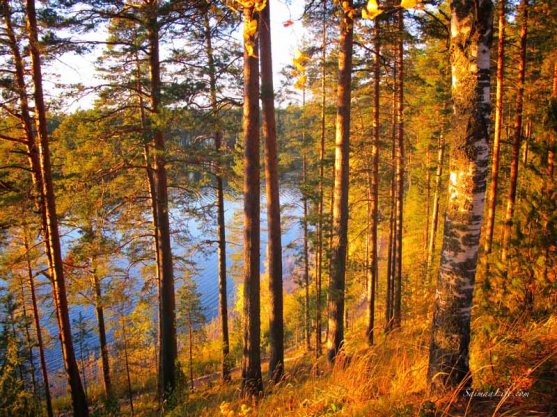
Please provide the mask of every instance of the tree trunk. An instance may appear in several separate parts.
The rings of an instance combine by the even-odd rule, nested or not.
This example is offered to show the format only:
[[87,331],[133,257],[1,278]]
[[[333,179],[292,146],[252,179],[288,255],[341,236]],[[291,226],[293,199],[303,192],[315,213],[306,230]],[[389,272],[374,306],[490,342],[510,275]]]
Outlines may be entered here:
[[23,315],[24,323],[25,336],[27,344],[28,355],[28,359],[30,367],[31,380],[32,384],[33,392],[33,399],[34,407],[37,406],[38,393],[36,378],[36,369],[34,360],[33,349],[33,345],[31,337],[30,328],[30,323],[29,318],[27,312],[27,303],[25,293],[25,288],[24,281],[23,277],[20,277],[21,297],[21,306]]
[[378,196],[379,166],[379,158],[380,112],[380,42],[379,38],[380,34],[379,20],[375,20],[374,25],[374,64],[373,68],[374,80],[374,99],[373,122],[373,140],[371,152],[372,153],[370,186],[369,191],[370,202],[369,209],[369,226],[368,245],[370,253],[370,262],[368,266],[368,314],[367,333],[368,343],[373,346],[374,340],[376,285],[378,278],[378,212],[379,200]]
[[316,358],[319,358],[321,354],[321,300],[323,261],[323,241],[324,237],[323,230],[324,202],[324,158],[325,156],[326,116],[326,20],[327,0],[322,0],[322,42],[321,65],[321,121],[319,156],[319,176],[318,201],[317,238],[316,271],[316,346]]
[[124,355],[126,374],[128,393],[128,400],[129,400],[131,416],[133,417],[134,415],[133,393],[132,390],[131,376],[129,362],[128,349],[126,329],[125,323],[124,319],[126,318],[122,317],[122,339],[124,351]]
[[[393,327],[394,301],[394,284],[396,253],[396,170],[395,166],[397,139],[397,102],[398,96],[397,92],[398,84],[397,82],[398,66],[393,64],[393,81],[392,102],[391,125],[391,173],[392,175],[390,187],[390,196],[391,200],[390,205],[389,234],[388,263],[387,261],[387,283],[386,306],[386,317],[385,332],[387,333],[391,331]],[[396,48],[393,48],[393,54],[396,55]]]
[[35,110],[37,117],[37,129],[38,145],[42,182],[42,194],[44,198],[44,207],[46,224],[44,229],[48,231],[48,240],[47,249],[49,263],[52,275],[53,293],[54,302],[56,307],[64,363],[71,394],[74,417],[84,417],[89,415],[87,403],[76,360],[73,346],[66,291],[56,209],[55,197],[52,180],[49,144],[42,82],[41,59],[39,50],[36,14],[34,0],[26,0],[27,26],[32,67],[32,76],[34,87]]
[[[554,173],[555,155],[555,147],[556,145],[555,132],[549,134],[548,146],[547,169],[548,176],[547,187],[553,180]],[[554,65],[553,78],[553,83],[552,94],[551,96],[553,100],[557,100],[557,61]]]
[[445,219],[444,238],[435,299],[428,373],[428,379],[432,391],[441,391],[448,388],[467,387],[471,381],[467,376],[469,372],[470,319],[485,195],[487,170],[489,157],[490,75],[490,51],[492,36],[492,2],[488,0],[460,0],[451,2],[451,43],[452,91],[454,107],[450,176],[449,197]]
[[[304,269],[305,305],[305,312],[304,323],[305,331],[306,349],[309,353],[311,349],[311,334],[310,311],[309,284],[310,286],[309,277],[309,260],[308,215],[308,199],[305,194],[307,189],[307,159],[304,154],[302,163],[303,165],[303,183],[304,187],[303,204],[303,247]],[[305,108],[305,89],[304,92],[304,101],[303,108]],[[302,142],[305,143],[305,134],[304,132]]]
[[403,46],[404,28],[403,11],[399,10],[397,14],[397,22],[398,36],[396,48],[396,60],[395,64],[398,69],[395,81],[398,85],[396,89],[397,98],[396,106],[397,135],[395,160],[396,196],[395,237],[395,252],[393,304],[393,327],[398,329],[401,325],[401,309],[402,287],[402,249],[403,217],[404,179],[404,122],[403,118],[404,104],[404,85]]
[[45,393],[45,399],[48,417],[52,417],[54,416],[53,412],[49,381],[43,342],[38,305],[37,301],[32,268],[29,253],[30,249],[28,237],[28,232],[26,228],[24,228],[24,239],[25,257],[27,269],[33,312],[33,317],[37,335],[37,342],[39,350],[39,355]]
[[[261,370],[260,345],[260,164],[259,135],[259,82],[258,59],[254,54],[250,54],[246,44],[244,48],[244,94],[243,117],[244,152],[244,347],[241,391],[244,397],[257,396],[261,394],[263,390]],[[244,29],[249,26],[252,21],[259,22],[259,17],[253,8],[244,8]],[[250,42],[253,50],[257,52],[257,39],[253,36],[248,36],[246,42]]]
[[[216,175],[217,189],[217,199],[218,249],[219,293],[219,309],[221,321],[222,341],[222,380],[228,383],[231,379],[230,371],[228,319],[227,282],[226,249],[226,234],[224,210],[224,192],[223,179],[221,174],[222,170],[220,166]],[[210,24],[208,14],[205,14],[205,32],[209,74],[210,84],[210,97],[212,110],[216,115],[218,111],[217,98],[216,73],[213,54],[212,39]],[[218,128],[214,133],[215,150],[219,158],[222,153],[222,132]]]
[[529,152],[530,143],[532,132],[532,121],[530,117],[528,117],[528,119],[526,123],[526,127],[524,133],[524,142],[525,140],[522,158],[522,162],[524,166],[527,166],[528,162]]
[[[329,324],[327,345],[328,351],[328,360],[332,362],[342,347],[344,339],[344,301],[346,262],[348,218],[349,162],[350,140],[350,113],[353,34],[353,20],[349,13],[343,11],[340,24],[337,99],[334,194],[333,217],[332,231],[333,235],[331,259],[331,272],[328,296]],[[348,9],[353,9],[352,0],[348,0]]]
[[271,36],[270,3],[268,0],[261,14],[260,29],[261,99],[262,103],[265,171],[268,235],[268,251],[269,289],[271,297],[271,305],[269,338],[270,348],[269,371],[271,381],[277,382],[282,379],[284,372],[284,338],[283,305],[282,258],[279,188],[276,130],[272,65]]
[[[162,271],[158,239],[158,227],[156,187],[155,181],[154,170],[152,164],[152,159],[150,155],[149,143],[146,140],[143,145],[143,155],[145,163],[145,172],[147,176],[152,221],[153,233],[152,237],[155,256],[156,275],[159,307],[158,312],[158,322],[161,323],[161,316],[160,301],[161,293]],[[147,133],[147,119],[145,113],[145,107],[141,82],[141,71],[138,53],[135,53],[136,75],[136,86],[138,94],[138,102],[139,106],[141,131],[145,134]],[[155,362],[159,364],[158,372],[160,373],[160,365],[158,354],[157,346],[155,346]],[[159,334],[156,339],[160,339]],[[160,326],[158,330],[160,331]]]
[[103,375],[103,380],[106,398],[112,401],[113,395],[110,373],[109,354],[106,333],[104,314],[102,290],[100,282],[96,272],[96,268],[94,265],[94,261],[92,258],[91,262],[93,271],[92,272],[92,281],[95,297],[95,309],[97,318],[102,365]]
[[496,90],[495,118],[491,173],[491,179],[489,188],[488,213],[486,231],[486,238],[484,244],[484,250],[487,255],[491,252],[494,228],[497,197],[497,191],[498,183],[500,158],[499,160],[501,135],[503,115],[503,98],[504,94],[503,90],[505,58],[505,26],[506,22],[505,13],[505,8],[506,0],[499,0],[498,9],[498,53],[497,57]]
[[504,263],[507,260],[511,237],[515,207],[519,165],[520,153],[520,148],[522,143],[523,107],[524,85],[526,61],[526,50],[528,22],[528,0],[522,0],[520,7],[522,10],[522,20],[520,36],[520,46],[519,69],[517,89],[513,142],[509,192],[507,202],[502,245],[501,259]]
[[[168,206],[168,194],[164,136],[162,131],[158,126],[159,122],[155,121],[152,126],[153,138],[152,145],[154,149],[153,160],[153,170],[156,193],[157,238],[161,273],[160,296],[160,355],[159,394],[162,399],[169,399],[176,387],[176,373],[175,366],[177,358],[177,349],[175,319],[175,295]],[[147,35],[149,43],[149,58],[151,111],[154,118],[161,114],[161,81],[159,51],[159,24],[157,19],[158,5],[156,1],[148,9]]]
[[443,134],[438,137],[438,149],[437,168],[435,182],[435,191],[432,212],[431,227],[431,231],[429,235],[427,265],[428,283],[431,279],[431,271],[433,260],[439,220],[439,203],[441,191],[441,182],[443,169],[444,149],[445,147]]
[[194,384],[193,363],[193,326],[191,314],[191,310],[189,313],[188,323],[189,345],[189,357],[190,379],[191,389],[193,392],[194,388]]
[[[426,156],[426,168],[427,172],[426,179],[426,223],[424,229],[424,249],[427,251],[429,241],[430,217],[430,210],[431,188],[431,157],[430,146],[429,141],[427,145]],[[428,255],[426,251],[426,256]]]

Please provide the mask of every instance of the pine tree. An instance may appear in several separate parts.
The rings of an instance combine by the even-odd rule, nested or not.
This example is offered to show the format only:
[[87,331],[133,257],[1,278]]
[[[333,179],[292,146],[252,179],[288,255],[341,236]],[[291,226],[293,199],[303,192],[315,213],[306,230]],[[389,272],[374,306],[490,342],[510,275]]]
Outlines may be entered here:
[[329,323],[327,341],[328,356],[329,361],[333,361],[342,348],[344,337],[344,307],[348,222],[349,155],[350,147],[350,112],[353,35],[352,0],[343,3],[340,27],[338,67],[337,106],[336,125],[334,195],[331,257],[331,273],[329,281],[328,298]]

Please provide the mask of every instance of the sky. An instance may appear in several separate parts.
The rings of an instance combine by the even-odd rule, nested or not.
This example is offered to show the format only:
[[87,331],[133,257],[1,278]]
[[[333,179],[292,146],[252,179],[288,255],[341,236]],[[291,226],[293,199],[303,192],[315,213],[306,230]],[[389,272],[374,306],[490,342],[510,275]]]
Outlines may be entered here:
[[[271,16],[273,63],[275,89],[282,83],[281,69],[291,64],[295,49],[300,46],[303,36],[303,26],[300,19],[303,12],[304,0],[270,0]],[[92,53],[85,55],[79,55],[72,53],[66,53],[45,67],[45,83],[54,98],[62,91],[55,85],[60,84],[81,84],[85,86],[93,86],[99,81],[95,79],[94,62],[103,50],[99,47]],[[95,97],[90,95],[85,97],[71,97],[63,100],[60,111],[68,112],[91,107]],[[94,36],[102,40],[106,34],[102,28]],[[290,20],[294,23],[285,27],[284,23]]]

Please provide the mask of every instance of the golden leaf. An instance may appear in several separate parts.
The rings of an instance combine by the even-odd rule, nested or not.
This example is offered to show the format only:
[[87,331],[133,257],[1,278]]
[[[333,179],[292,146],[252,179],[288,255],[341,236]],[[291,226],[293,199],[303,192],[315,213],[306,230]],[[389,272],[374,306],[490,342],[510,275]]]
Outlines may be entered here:
[[301,63],[303,63],[309,60],[309,57],[302,52],[298,49],[296,49],[294,53],[294,60],[296,60]]
[[298,89],[302,90],[306,87],[305,86],[307,79],[306,75],[304,74],[298,79],[294,85],[295,88]]
[[243,35],[245,40],[251,39],[255,34],[257,32],[257,28],[258,24],[257,25],[257,20],[253,19],[244,24],[244,31]]
[[379,7],[377,3],[377,0],[369,0],[366,6],[362,11],[362,18],[367,19],[374,19],[378,16],[383,12]]
[[417,5],[418,1],[416,0],[401,0],[400,6],[406,9],[415,8]]
[[254,52],[254,44],[251,42],[246,42],[245,45],[245,47],[249,57],[257,58],[257,56]]
[[304,72],[305,68],[304,63],[309,60],[309,57],[301,52],[299,49],[296,49],[294,54],[293,63],[293,64],[299,72]]
[[254,9],[257,13],[258,12],[262,11],[265,7],[266,6],[267,0],[258,0],[260,1],[256,1]]

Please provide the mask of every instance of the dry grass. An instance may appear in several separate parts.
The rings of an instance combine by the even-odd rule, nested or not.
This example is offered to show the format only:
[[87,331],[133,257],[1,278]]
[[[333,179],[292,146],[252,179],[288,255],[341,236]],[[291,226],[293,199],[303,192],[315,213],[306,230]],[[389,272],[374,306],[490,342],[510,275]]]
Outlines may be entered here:
[[[288,363],[288,373],[283,383],[273,387],[267,386],[264,397],[257,402],[246,403],[240,397],[237,385],[215,385],[189,395],[171,415],[180,416],[219,417],[258,416],[265,417],[372,416],[377,417],[432,416],[513,416],[517,417],[536,416],[550,416],[552,404],[557,403],[556,393],[557,367],[557,317],[553,316],[547,320],[524,327],[519,325],[501,325],[500,331],[489,338],[478,336],[472,348],[472,366],[474,370],[473,390],[482,392],[499,389],[506,393],[492,398],[471,398],[456,390],[439,398],[429,397],[427,390],[426,378],[428,341],[428,325],[410,321],[402,330],[381,338],[373,348],[350,342],[360,339],[357,324],[352,338],[347,339],[346,351],[331,368],[322,357],[317,363],[310,354]],[[528,397],[516,396],[520,392],[528,393]]]

